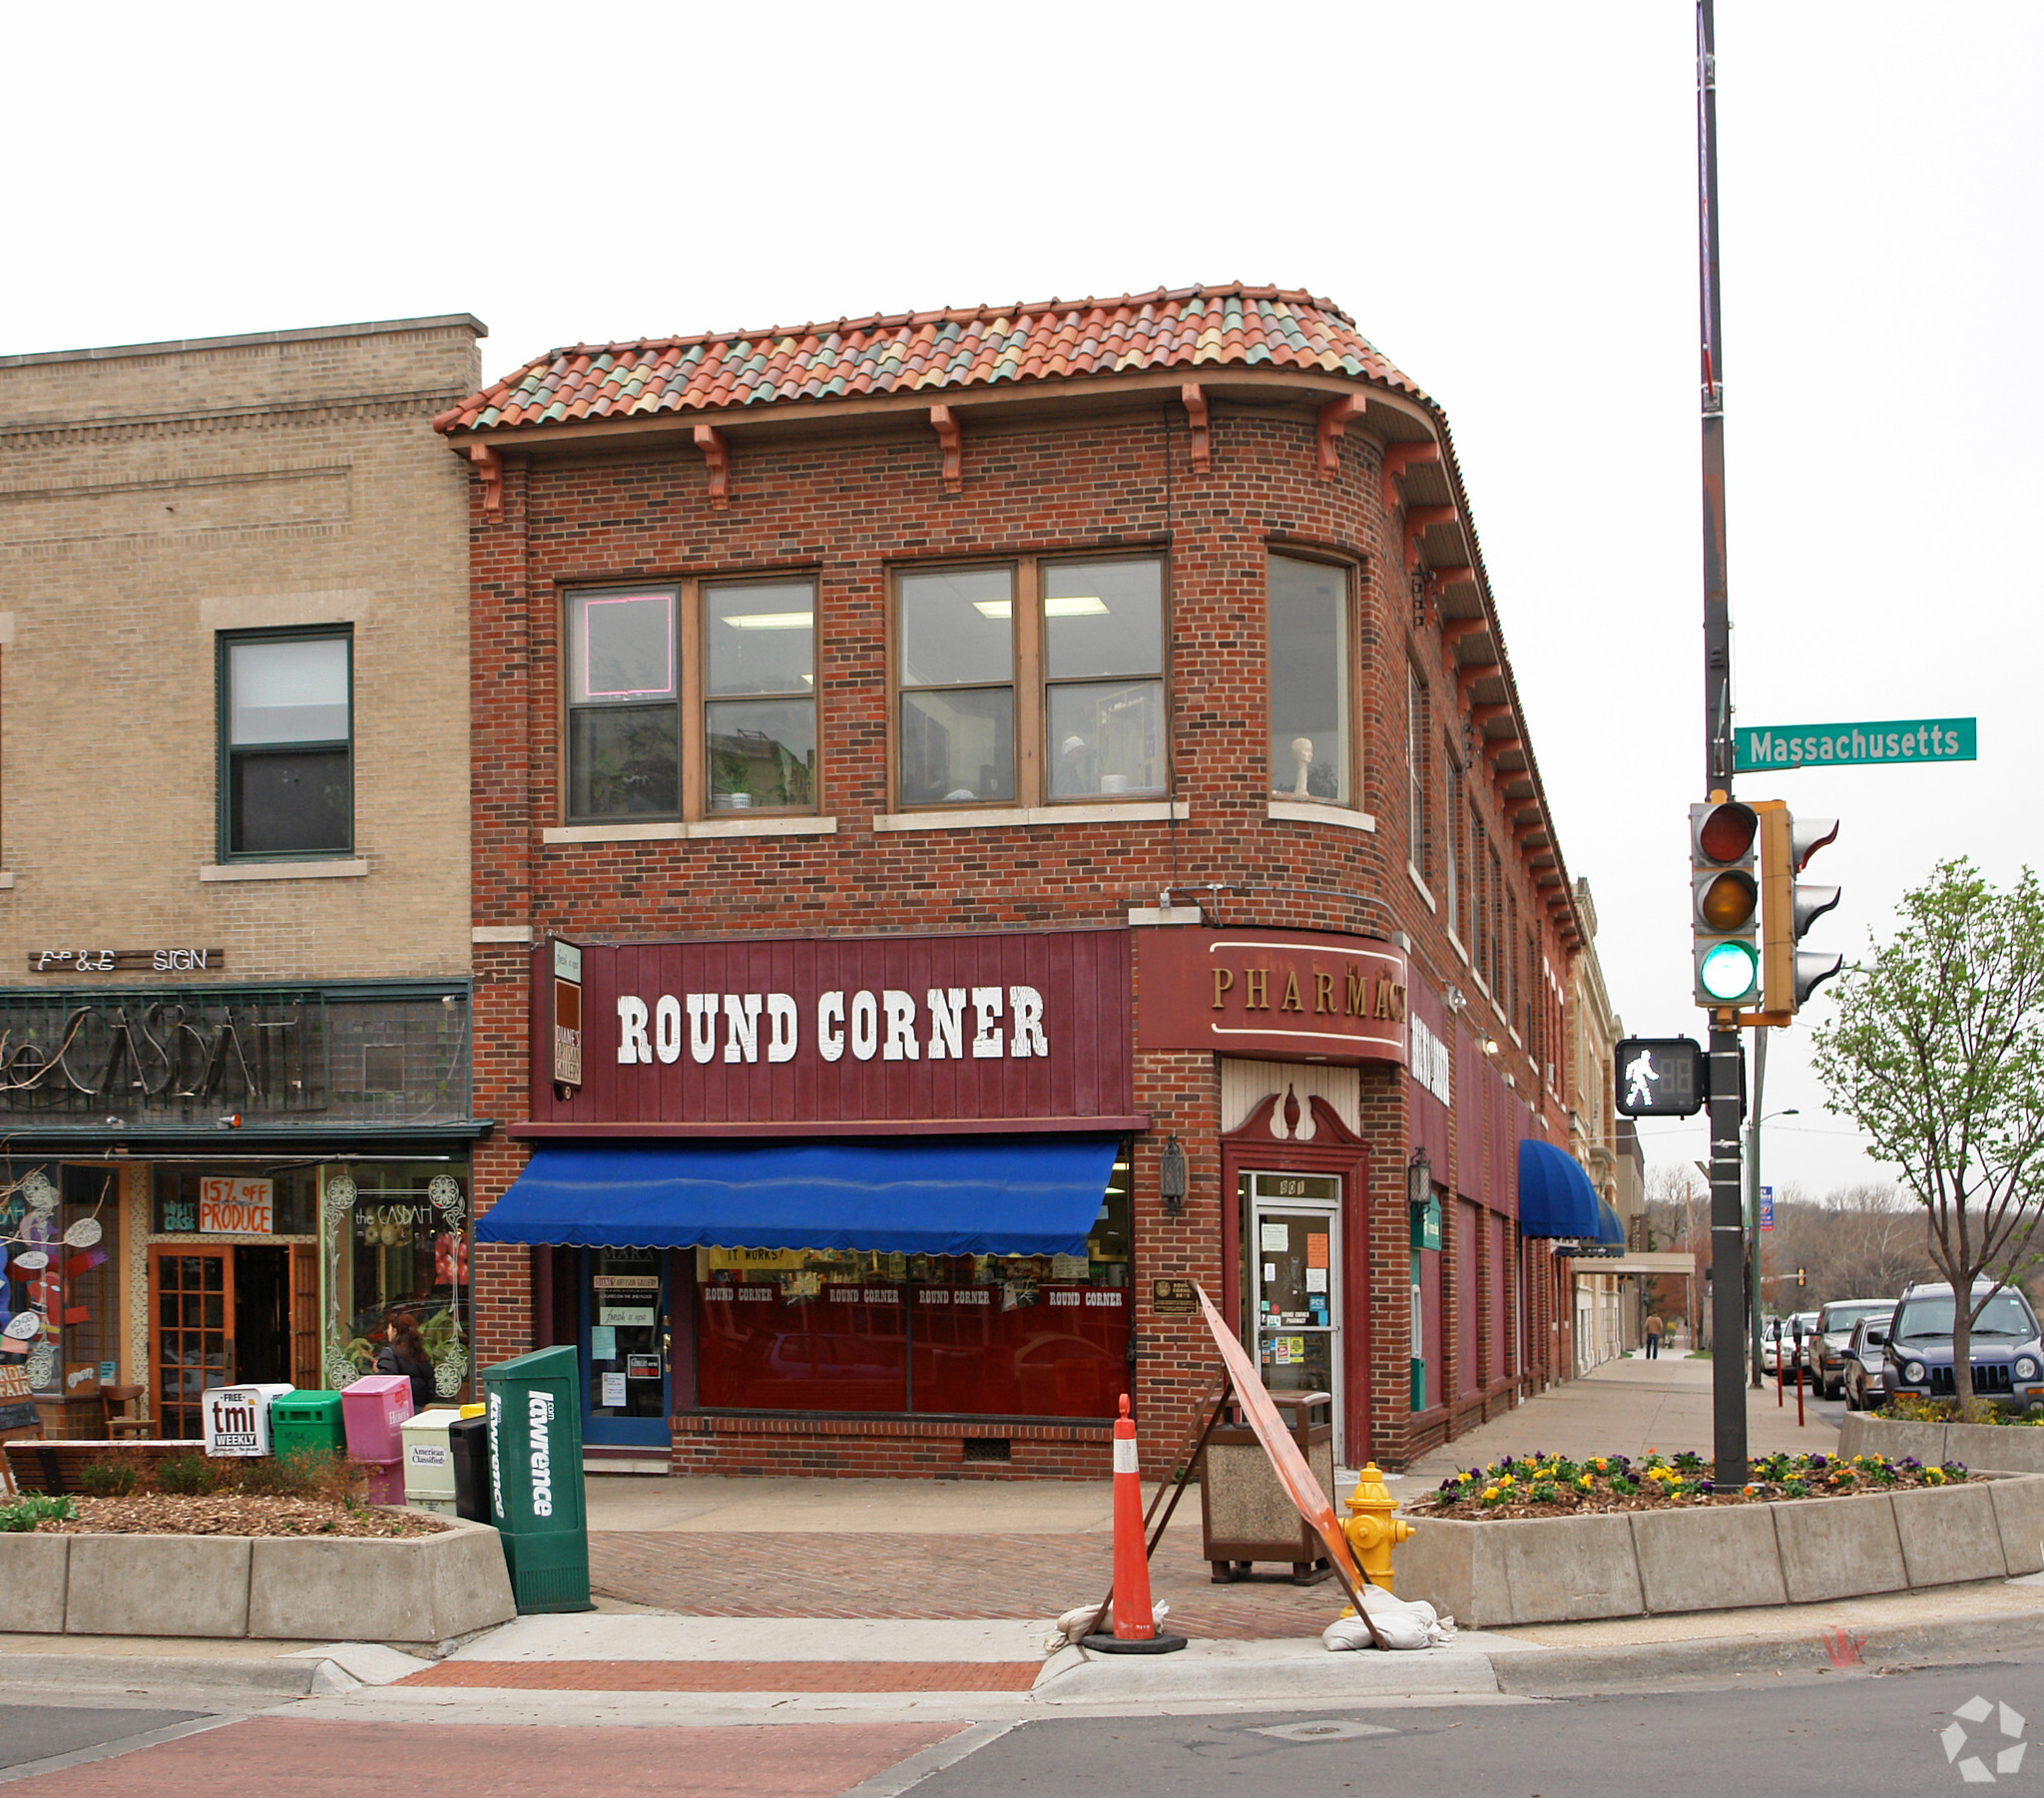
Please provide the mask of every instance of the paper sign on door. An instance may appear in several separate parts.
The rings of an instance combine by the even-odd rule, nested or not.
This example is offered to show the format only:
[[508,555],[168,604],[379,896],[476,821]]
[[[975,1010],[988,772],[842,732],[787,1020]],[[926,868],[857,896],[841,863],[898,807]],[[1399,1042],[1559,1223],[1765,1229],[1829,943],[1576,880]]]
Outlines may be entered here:
[[1305,1271],[1305,1288],[1308,1293],[1325,1293],[1328,1288],[1328,1269],[1323,1266],[1309,1266]]
[[1306,1245],[1306,1263],[1308,1268],[1326,1268],[1329,1264],[1329,1235],[1324,1233],[1308,1233]]
[[1281,1222],[1266,1221],[1261,1225],[1260,1245],[1264,1252],[1284,1252],[1289,1246],[1287,1226]]
[[628,1403],[625,1372],[605,1372],[602,1377],[602,1403],[604,1408],[622,1408]]

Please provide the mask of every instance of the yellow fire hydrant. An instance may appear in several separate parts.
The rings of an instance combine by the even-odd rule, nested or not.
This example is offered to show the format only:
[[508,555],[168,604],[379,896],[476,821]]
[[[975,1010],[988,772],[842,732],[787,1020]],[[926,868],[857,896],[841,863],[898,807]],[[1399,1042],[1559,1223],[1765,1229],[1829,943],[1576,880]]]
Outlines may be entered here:
[[1341,1526],[1355,1561],[1372,1582],[1390,1593],[1393,1589],[1392,1549],[1414,1535],[1414,1526],[1395,1515],[1395,1504],[1386,1490],[1380,1470],[1372,1463],[1360,1471],[1356,1487],[1345,1503],[1350,1515]]

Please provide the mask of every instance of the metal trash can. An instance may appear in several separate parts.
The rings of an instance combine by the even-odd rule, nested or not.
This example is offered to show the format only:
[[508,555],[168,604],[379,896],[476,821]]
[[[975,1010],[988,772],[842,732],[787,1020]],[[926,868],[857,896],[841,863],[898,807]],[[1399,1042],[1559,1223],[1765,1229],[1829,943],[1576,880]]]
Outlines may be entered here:
[[404,1504],[448,1516],[455,1516],[454,1474],[449,1436],[450,1427],[460,1419],[454,1408],[431,1408],[407,1420],[400,1426],[404,1452]]
[[[1251,1578],[1255,1562],[1288,1563],[1291,1582],[1304,1585],[1330,1576],[1332,1571],[1318,1536],[1302,1521],[1252,1429],[1235,1408],[1236,1421],[1217,1424],[1202,1455],[1200,1475],[1203,1516],[1203,1556],[1210,1562],[1214,1583]],[[1337,1501],[1333,1490],[1331,1394],[1323,1391],[1272,1391],[1268,1396],[1280,1412],[1289,1413],[1291,1435],[1307,1465],[1331,1501]]]
[[404,1497],[402,1423],[414,1414],[410,1379],[401,1375],[370,1375],[347,1386],[340,1395],[347,1448],[350,1458],[365,1465],[369,1475],[369,1496],[372,1504],[401,1505]]
[[576,1347],[564,1345],[536,1351],[480,1372],[490,1450],[490,1521],[499,1529],[518,1611],[522,1613],[591,1610],[585,1500],[582,1469],[580,1359]]
[[287,1393],[272,1400],[269,1409],[272,1454],[281,1461],[308,1452],[345,1452],[346,1441],[339,1392],[311,1390]]
[[[450,1426],[448,1432],[453,1481],[455,1516],[482,1523],[491,1523],[488,1437],[486,1417],[482,1415],[469,1416],[465,1414]],[[478,1414],[486,1408],[477,1407]]]

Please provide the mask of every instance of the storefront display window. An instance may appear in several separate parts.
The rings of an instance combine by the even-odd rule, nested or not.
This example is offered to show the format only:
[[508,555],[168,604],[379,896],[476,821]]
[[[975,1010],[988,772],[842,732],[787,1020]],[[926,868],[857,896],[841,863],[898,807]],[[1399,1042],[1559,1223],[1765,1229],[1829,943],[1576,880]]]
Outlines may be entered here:
[[1126,1148],[1118,1157],[1084,1255],[951,1257],[867,1251],[697,1249],[698,1398],[706,1408],[958,1416],[1112,1418],[1129,1379],[1126,1356],[1131,1322],[1129,1169]]
[[0,1235],[8,1258],[5,1278],[0,1281],[0,1328],[12,1353],[0,1360],[0,1369],[13,1375],[6,1384],[44,1398],[90,1398],[113,1379],[118,1340],[117,1279],[120,1266],[118,1172],[107,1168],[42,1164],[9,1168],[0,1205]]
[[156,1234],[264,1234],[308,1237],[316,1234],[317,1170],[304,1166],[279,1169],[194,1168],[160,1165],[152,1170],[151,1229]]
[[363,1162],[321,1168],[324,1373],[336,1390],[371,1372],[390,1312],[412,1310],[435,1368],[435,1393],[444,1400],[462,1395],[469,1375],[470,1302],[469,1298],[468,1169],[465,1162]]

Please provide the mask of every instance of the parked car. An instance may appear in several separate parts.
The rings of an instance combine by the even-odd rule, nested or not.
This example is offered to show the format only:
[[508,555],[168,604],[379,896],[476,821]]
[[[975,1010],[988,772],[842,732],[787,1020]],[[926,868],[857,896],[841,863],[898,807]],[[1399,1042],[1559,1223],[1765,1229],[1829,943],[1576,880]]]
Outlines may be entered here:
[[1893,1315],[1894,1299],[1838,1299],[1823,1306],[1819,1312],[1810,1351],[1813,1358],[1809,1366],[1822,1397],[1835,1400],[1843,1393],[1846,1372],[1844,1364],[1848,1342],[1857,1323],[1870,1315]]
[[1844,1353],[1843,1393],[1847,1409],[1866,1410],[1876,1408],[1885,1400],[1885,1388],[1882,1355],[1893,1313],[1890,1309],[1862,1317],[1853,1328]]
[[[1806,1372],[1809,1367],[1813,1333],[1818,1316],[1817,1312],[1797,1312],[1783,1321],[1783,1339],[1788,1350],[1788,1371],[1792,1373],[1799,1362]],[[1799,1358],[1793,1346],[1799,1331],[1802,1343]]]
[[[1975,1395],[2006,1407],[2025,1410],[2044,1405],[2044,1344],[2039,1341],[2039,1323],[2025,1295],[2018,1288],[2006,1287],[1990,1296],[1972,1326],[1971,1349],[1972,1384]],[[1950,1284],[1917,1284],[1907,1289],[1897,1303],[1888,1341],[1882,1351],[1886,1395],[1909,1393],[1927,1399],[1954,1397],[1953,1350],[1954,1293]],[[1984,1281],[1973,1289],[1976,1304],[1991,1287]]]

